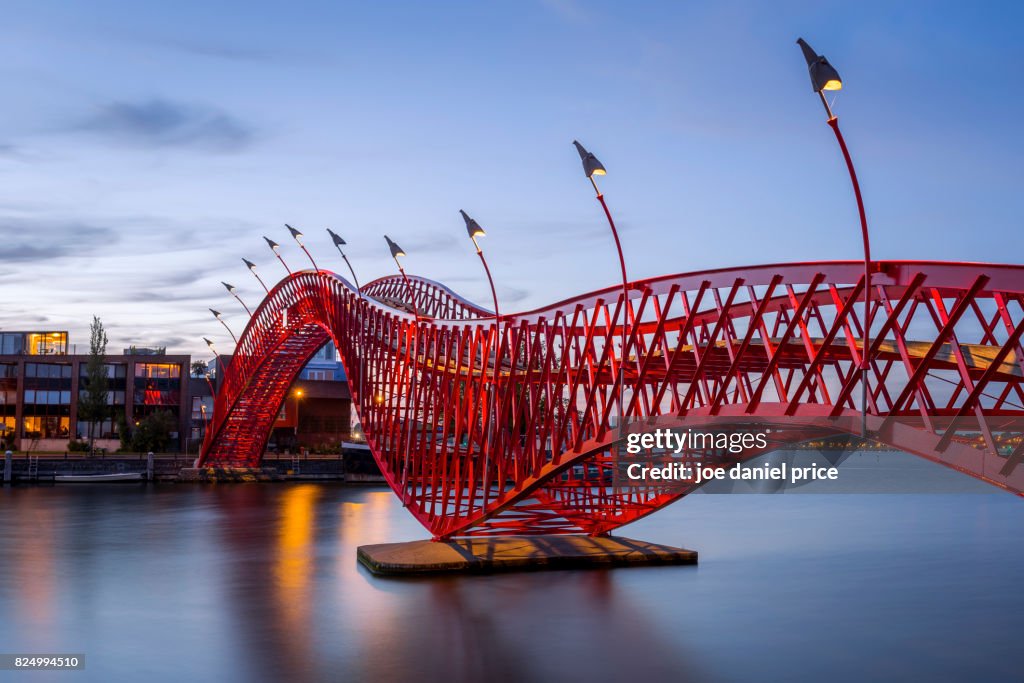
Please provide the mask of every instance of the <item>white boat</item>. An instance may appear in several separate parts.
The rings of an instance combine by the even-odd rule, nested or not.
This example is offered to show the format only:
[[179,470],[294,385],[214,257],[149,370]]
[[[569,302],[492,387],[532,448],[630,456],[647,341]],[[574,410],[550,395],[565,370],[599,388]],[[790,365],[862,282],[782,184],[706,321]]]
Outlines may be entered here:
[[89,475],[84,474],[56,475],[53,480],[58,483],[83,483],[108,482],[141,481],[144,477],[143,473],[108,473]]

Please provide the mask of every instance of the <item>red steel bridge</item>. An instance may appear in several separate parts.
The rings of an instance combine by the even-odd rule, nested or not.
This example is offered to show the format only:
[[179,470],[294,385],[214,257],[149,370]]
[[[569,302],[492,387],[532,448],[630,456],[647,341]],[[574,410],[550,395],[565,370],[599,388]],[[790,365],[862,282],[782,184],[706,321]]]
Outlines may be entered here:
[[[274,286],[251,317],[224,375],[199,462],[203,467],[254,467],[260,464],[272,425],[295,377],[313,353],[330,339],[338,347],[368,444],[386,480],[412,514],[438,539],[469,535],[568,533],[603,534],[670,504],[693,488],[655,481],[627,485],[612,476],[627,456],[616,447],[622,419],[705,417],[753,418],[790,425],[837,417],[868,428],[872,439],[942,464],[1019,494],[1024,490],[1024,386],[1024,266],[889,260],[872,264],[867,371],[862,373],[864,261],[779,264],[681,274],[628,283],[628,302],[620,286],[574,297],[541,309],[496,317],[436,282],[418,277],[385,277],[358,290],[338,275],[321,269],[295,272]],[[867,412],[861,412],[861,383],[867,378]]]

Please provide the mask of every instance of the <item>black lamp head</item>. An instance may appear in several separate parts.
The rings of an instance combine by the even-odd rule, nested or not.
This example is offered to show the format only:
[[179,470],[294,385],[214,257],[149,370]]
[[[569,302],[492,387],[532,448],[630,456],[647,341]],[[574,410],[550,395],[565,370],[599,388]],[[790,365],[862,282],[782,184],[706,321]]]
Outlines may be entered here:
[[398,244],[385,235],[385,240],[387,241],[392,257],[396,259],[406,256],[405,252],[401,248]]
[[303,233],[300,231],[285,223],[285,226],[290,232],[293,238],[298,242],[303,237]]
[[328,228],[327,230],[335,246],[340,248],[342,246],[346,245],[345,240],[332,230]]
[[824,56],[818,54],[800,37],[797,42],[801,48],[807,64],[813,90],[819,93],[824,90],[840,90],[842,86],[841,78],[836,70]]
[[256,267],[256,264],[249,260],[244,258],[242,258],[243,261],[248,269],[254,271]]
[[221,319],[221,313],[218,311],[214,309],[210,308],[210,312],[212,313],[214,317],[218,319],[218,320]]
[[485,232],[475,219],[471,218],[464,210],[459,210],[464,220],[469,237],[475,240],[476,237],[485,236]]
[[229,293],[234,294],[235,292],[235,287],[232,285],[228,283],[222,281],[222,283]]
[[580,156],[586,176],[590,178],[595,175],[606,175],[606,170],[594,154],[586,150],[579,142],[574,140],[573,142]]
[[270,248],[276,253],[279,247],[278,243],[265,236],[264,238]]

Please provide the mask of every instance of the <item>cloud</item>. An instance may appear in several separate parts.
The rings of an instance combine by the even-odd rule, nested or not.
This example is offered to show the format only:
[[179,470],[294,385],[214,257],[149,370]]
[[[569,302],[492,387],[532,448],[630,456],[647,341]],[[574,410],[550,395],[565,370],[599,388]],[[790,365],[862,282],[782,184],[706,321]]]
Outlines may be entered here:
[[500,296],[499,294],[500,302],[498,303],[518,303],[527,299],[531,293],[529,290],[507,286],[502,286]]
[[70,127],[72,131],[96,135],[122,144],[146,147],[188,147],[205,151],[224,153],[238,152],[250,146],[254,138],[254,131],[240,120],[218,109],[184,104],[161,99],[153,99],[143,102],[114,102],[103,106],[97,114]]
[[282,56],[281,51],[266,48],[246,47],[235,45],[209,43],[191,40],[172,39],[158,40],[151,41],[178,51],[193,55],[234,61],[277,62]]
[[120,238],[117,232],[110,228],[71,221],[45,220],[28,220],[20,218],[0,217],[0,244],[3,244],[3,260],[8,263],[30,263],[74,255],[78,256],[106,249]]
[[454,237],[446,233],[431,233],[426,235],[420,234],[397,240],[409,254],[421,254],[441,252],[448,253],[458,242]]

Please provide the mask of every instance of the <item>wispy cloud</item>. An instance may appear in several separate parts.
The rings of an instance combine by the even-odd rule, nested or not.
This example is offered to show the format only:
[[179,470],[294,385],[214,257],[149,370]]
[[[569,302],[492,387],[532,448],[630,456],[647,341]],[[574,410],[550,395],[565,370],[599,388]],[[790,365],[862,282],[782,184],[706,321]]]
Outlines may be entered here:
[[195,40],[173,39],[153,39],[153,43],[178,51],[193,55],[234,61],[275,62],[282,58],[282,51],[273,49],[224,44],[217,44]]
[[95,135],[123,144],[147,147],[187,147],[210,152],[229,153],[244,150],[254,142],[255,134],[252,128],[237,118],[219,109],[170,101],[163,99],[153,99],[142,102],[113,102],[103,106],[96,114],[69,127],[71,131]]
[[19,147],[12,144],[0,143],[0,158],[15,158],[13,159],[21,158],[22,152]]
[[73,221],[40,220],[10,217],[0,217],[0,241],[3,245],[3,261],[22,263],[42,261],[73,255],[80,256],[104,248],[119,240],[118,232],[110,228]]

